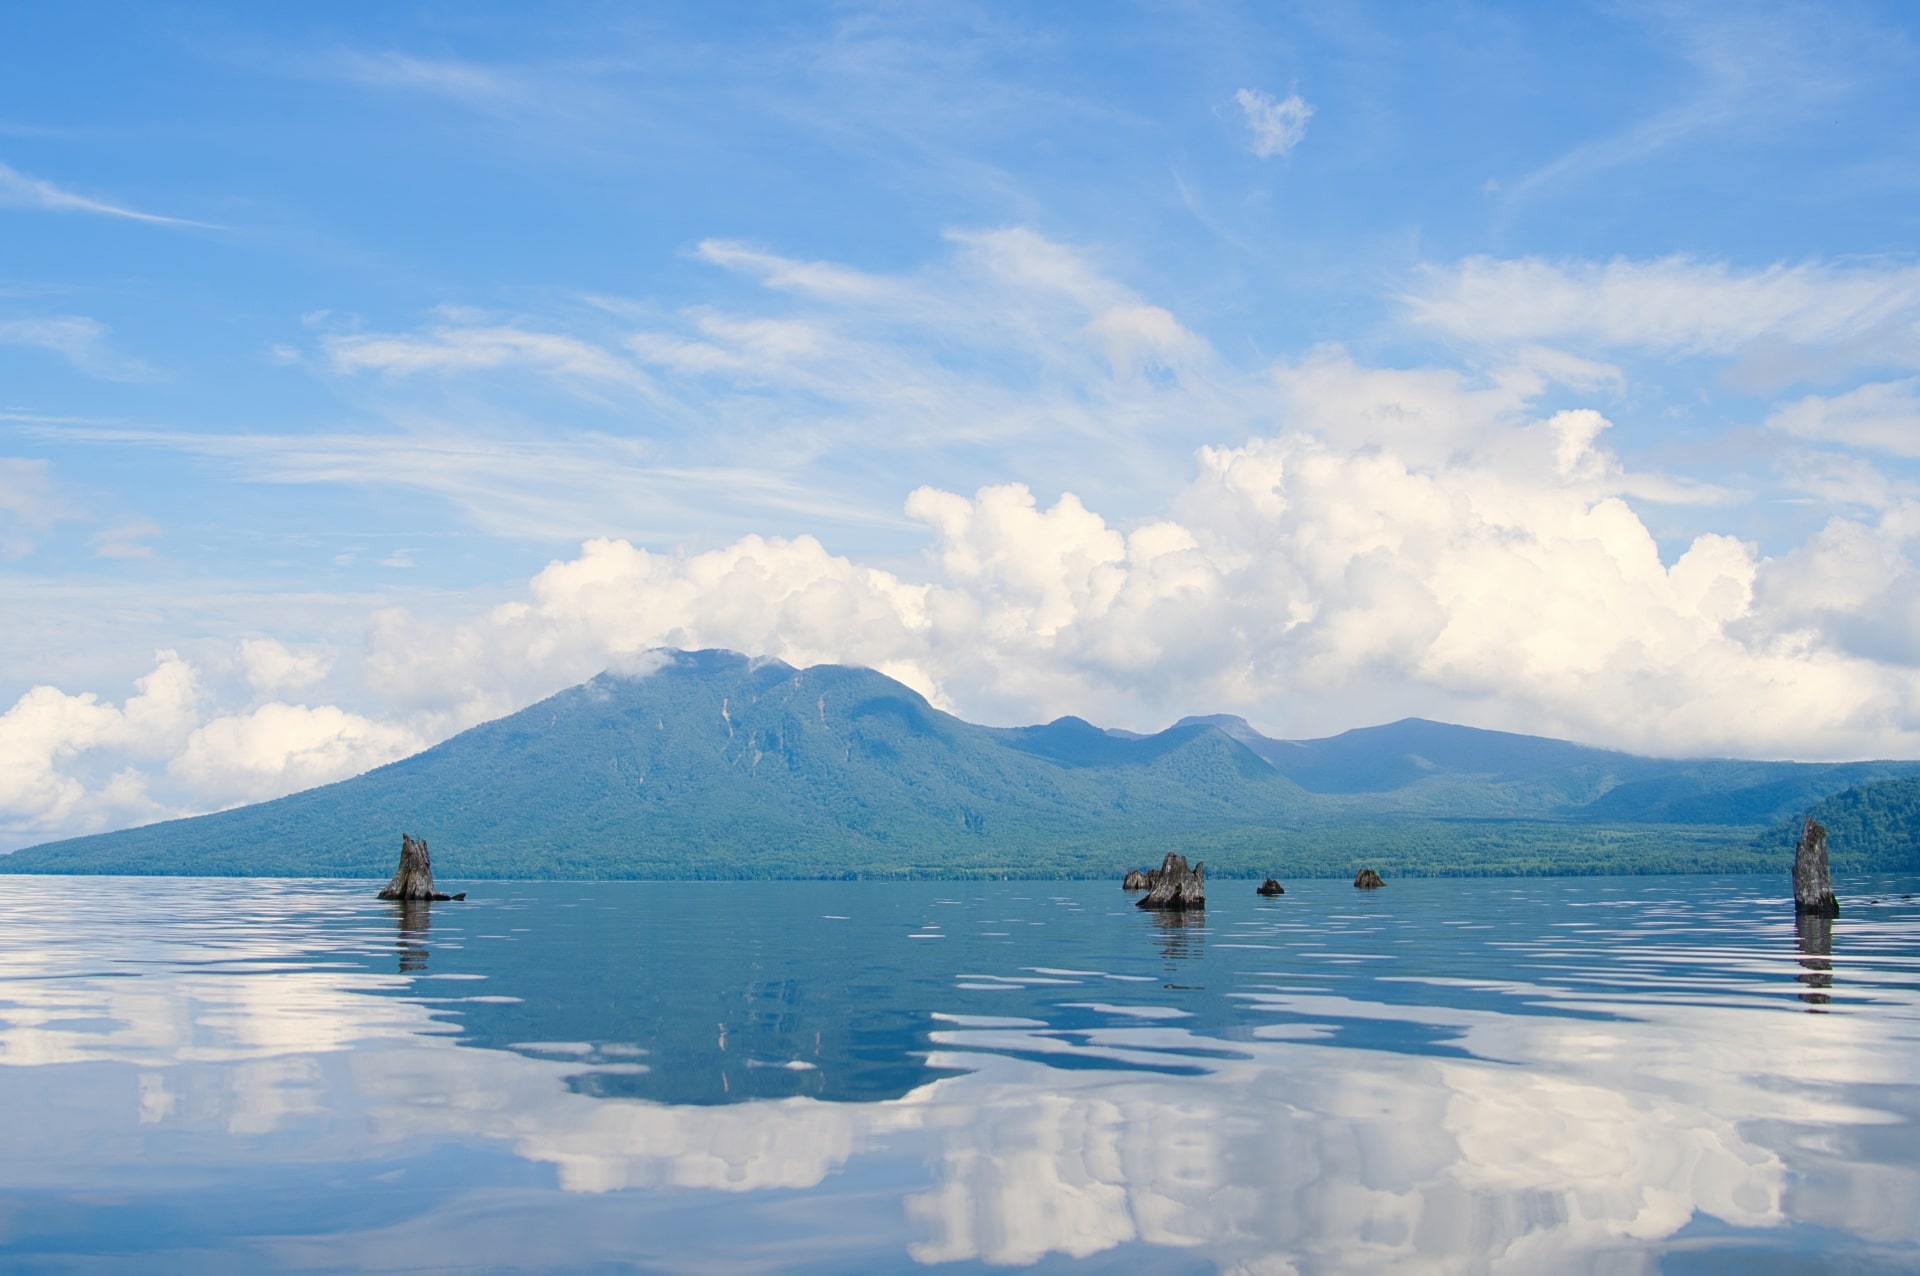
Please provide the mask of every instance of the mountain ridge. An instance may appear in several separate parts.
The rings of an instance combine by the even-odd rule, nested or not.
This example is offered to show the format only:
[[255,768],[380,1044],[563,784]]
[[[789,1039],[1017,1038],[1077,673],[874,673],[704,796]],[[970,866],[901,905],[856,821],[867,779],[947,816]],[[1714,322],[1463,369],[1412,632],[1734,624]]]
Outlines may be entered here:
[[445,877],[1103,876],[1171,849],[1210,856],[1216,871],[1345,872],[1354,855],[1368,854],[1385,871],[1618,871],[1622,865],[1734,865],[1760,832],[1795,811],[1858,783],[1920,773],[1914,761],[1821,764],[1652,759],[1555,740],[1410,719],[1309,741],[1273,741],[1230,714],[1185,719],[1156,734],[1112,732],[1070,715],[1042,725],[1000,728],[967,723],[878,671],[847,665],[794,666],[724,651],[668,652],[662,669],[640,677],[609,672],[364,775],[235,810],[37,845],[0,858],[0,871],[385,876],[402,830],[428,837]]

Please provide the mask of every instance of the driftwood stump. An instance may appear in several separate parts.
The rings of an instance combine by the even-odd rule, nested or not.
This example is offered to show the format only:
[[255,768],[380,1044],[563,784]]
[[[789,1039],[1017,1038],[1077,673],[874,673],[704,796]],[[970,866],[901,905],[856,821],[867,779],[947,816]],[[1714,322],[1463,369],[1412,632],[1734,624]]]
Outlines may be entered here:
[[1796,848],[1792,873],[1796,914],[1833,918],[1839,916],[1839,906],[1832,890],[1827,851],[1827,830],[1816,821],[1808,818]]
[[1123,880],[1123,890],[1148,890],[1148,876],[1137,869],[1128,870]]
[[1354,883],[1356,889],[1378,889],[1384,887],[1385,883],[1379,874],[1370,868],[1363,868],[1356,876]]
[[1200,910],[1205,908],[1204,863],[1196,863],[1190,870],[1183,856],[1168,852],[1161,867],[1147,874],[1147,894],[1135,906],[1144,909],[1173,911]]
[[429,854],[426,841],[403,834],[399,864],[394,876],[378,897],[383,900],[404,901],[440,901],[463,900],[466,894],[449,895],[435,892]]
[[1276,879],[1268,878],[1257,888],[1257,894],[1270,897],[1285,894],[1284,888]]

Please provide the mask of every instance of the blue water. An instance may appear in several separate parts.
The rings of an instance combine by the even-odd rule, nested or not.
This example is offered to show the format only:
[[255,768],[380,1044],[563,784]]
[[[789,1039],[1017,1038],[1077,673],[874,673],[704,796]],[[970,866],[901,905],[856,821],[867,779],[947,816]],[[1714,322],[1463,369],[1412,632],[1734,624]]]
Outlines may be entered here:
[[1215,883],[1204,919],[1143,915],[1113,883],[470,883],[467,902],[400,909],[357,882],[0,878],[0,1271],[855,1272],[1026,1268],[1045,1272],[1920,1271],[1920,901],[1920,879],[1843,882],[1845,917],[1796,926],[1782,877],[1401,881],[1369,894],[1335,882],[1300,882],[1270,902],[1245,883]]

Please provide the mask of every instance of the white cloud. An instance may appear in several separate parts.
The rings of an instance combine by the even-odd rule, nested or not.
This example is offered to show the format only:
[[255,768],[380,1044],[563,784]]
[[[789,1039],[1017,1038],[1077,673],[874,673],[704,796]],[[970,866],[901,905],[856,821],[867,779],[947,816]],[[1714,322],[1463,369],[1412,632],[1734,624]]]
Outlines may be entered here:
[[425,59],[393,51],[370,53],[351,51],[339,55],[336,65],[349,78],[367,85],[416,91],[454,100],[470,107],[491,110],[525,103],[532,95],[530,88],[499,70],[456,59]]
[[89,804],[87,788],[66,766],[83,753],[104,748],[137,760],[162,756],[184,738],[193,721],[201,694],[194,669],[174,651],[156,652],[157,668],[137,682],[137,692],[118,706],[101,701],[95,694],[67,695],[48,685],[31,688],[0,719],[0,828],[63,828],[73,824],[92,825],[145,807],[143,786],[122,777]]
[[[727,537],[766,529],[770,513],[785,527],[906,530],[897,505],[910,480],[873,499],[873,474],[886,466],[928,466],[972,485],[1001,477],[1002,457],[1016,456],[1042,472],[1096,473],[1161,492],[1176,485],[1182,455],[1220,429],[1243,438],[1275,403],[1270,380],[1225,366],[1203,337],[1114,280],[1083,252],[1020,228],[951,234],[952,253],[922,270],[881,277],[709,243],[707,258],[764,279],[775,298],[773,313],[700,307],[669,316],[602,298],[570,320],[514,320],[445,308],[417,331],[324,333],[313,364],[352,379],[394,426],[390,432],[184,433],[87,426],[61,431],[62,440],[166,448],[224,460],[251,482],[380,484],[436,494],[499,535],[575,541],[606,534],[665,541],[693,526]],[[552,389],[567,395],[566,417],[604,408],[600,427],[527,438],[526,421],[552,413]],[[477,404],[471,383],[484,376],[488,395]]]
[[771,287],[835,301],[867,301],[884,300],[898,295],[900,288],[898,282],[829,262],[797,261],[726,240],[704,239],[695,250],[696,257],[717,266],[755,276]]
[[59,356],[81,372],[105,380],[133,382],[153,379],[156,371],[144,362],[116,354],[107,343],[108,329],[97,321],[81,315],[36,319],[0,320],[0,344],[44,350]]
[[260,800],[342,779],[418,751],[427,743],[405,727],[375,722],[332,706],[313,707],[273,702],[247,713],[217,717],[196,728],[167,767],[170,776],[186,782],[200,801],[218,805]]
[[1259,89],[1241,88],[1234,97],[1244,113],[1252,136],[1252,152],[1263,159],[1287,155],[1304,139],[1308,122],[1315,111],[1297,92],[1277,101]]
[[[1825,756],[1912,752],[1920,743],[1920,688],[1899,652],[1804,606],[1807,595],[1787,583],[1810,570],[1723,534],[1700,533],[1671,561],[1620,492],[1634,481],[1602,443],[1607,420],[1585,409],[1483,430],[1470,446],[1418,462],[1379,444],[1351,445],[1297,432],[1201,452],[1199,472],[1167,518],[1122,529],[1067,494],[1044,506],[1021,484],[989,486],[970,496],[922,487],[906,506],[932,532],[932,575],[924,584],[832,554],[813,539],[744,538],[723,549],[678,558],[603,539],[536,576],[527,599],[449,632],[393,616],[375,631],[368,667],[382,695],[470,722],[649,646],[723,646],[803,663],[837,659],[892,668],[940,702],[994,721],[1030,721],[1069,712],[1133,724],[1204,707],[1242,707],[1277,722],[1314,703],[1351,707],[1355,697],[1443,706],[1455,716],[1654,752]],[[1863,621],[1912,568],[1896,525],[1866,530],[1888,566],[1827,610]]]
[[[1426,275],[1411,311],[1440,332],[1485,343],[1464,366],[1375,367],[1334,344],[1249,369],[1103,270],[1090,254],[1017,227],[951,234],[951,253],[921,270],[882,277],[715,243],[702,257],[765,282],[778,298],[767,311],[596,306],[582,330],[445,309],[421,331],[322,338],[337,373],[385,372],[376,389],[510,369],[569,389],[649,377],[647,437],[632,438],[636,399],[623,400],[621,431],[531,441],[431,419],[395,434],[156,436],[70,424],[60,438],[159,444],[225,460],[255,481],[392,485],[444,496],[488,530],[581,542],[509,602],[480,611],[374,612],[357,664],[284,647],[240,650],[252,697],[190,724],[204,732],[136,775],[175,806],[272,793],[444,735],[664,646],[724,646],[804,664],[840,660],[877,666],[976,721],[1035,721],[1066,713],[1142,728],[1187,712],[1236,709],[1298,736],[1416,713],[1666,754],[1882,756],[1920,752],[1915,552],[1920,490],[1873,462],[1805,446],[1790,454],[1789,494],[1852,509],[1794,544],[1761,548],[1715,513],[1742,494],[1636,466],[1608,416],[1638,411],[1613,349],[1723,358],[1778,343],[1884,346],[1920,309],[1906,268],[1818,265],[1751,270],[1688,261],[1573,263],[1471,261]],[[1770,421],[1782,432],[1899,454],[1913,382],[1893,381],[1784,405]],[[109,749],[48,752],[37,773],[80,785],[62,819],[96,819],[115,759]],[[901,485],[878,511],[836,484],[886,464],[939,485]],[[848,537],[767,534],[768,525],[858,528]],[[328,676],[329,705],[281,703]],[[681,552],[658,552],[692,525],[709,538]]]
[[82,212],[162,225],[201,227],[202,223],[150,213],[106,201],[83,196],[0,163],[0,207],[26,208],[60,212]]
[[1744,133],[1764,147],[1784,129],[1790,131],[1814,113],[1825,114],[1858,84],[1861,66],[1874,59],[1869,47],[1886,39],[1869,21],[1856,24],[1813,10],[1716,9],[1702,6],[1645,11],[1659,29],[1656,42],[1689,65],[1695,79],[1689,93],[1677,102],[1661,103],[1657,94],[1635,95],[1629,106],[1652,111],[1618,132],[1580,144],[1511,184],[1507,201],[1511,207],[1557,187],[1566,187],[1712,136]]
[[1562,261],[1473,257],[1452,266],[1427,268],[1421,286],[1403,298],[1414,321],[1464,340],[1494,345],[1565,341],[1603,350],[1635,349],[1670,355],[1728,356],[1765,341],[1808,347],[1840,347],[1862,360],[1884,360],[1904,366],[1920,366],[1920,267],[1907,265],[1836,265],[1814,262],[1749,269],[1681,256],[1648,260]]
[[[614,525],[637,537],[671,537],[691,524],[711,525],[724,513],[735,523],[762,522],[774,512],[845,526],[903,522],[894,514],[877,515],[847,495],[772,467],[780,458],[759,457],[760,464],[673,464],[654,459],[654,449],[631,438],[591,435],[531,440],[458,432],[433,422],[415,431],[391,434],[194,434],[79,426],[63,428],[62,439],[161,449],[224,461],[245,481],[278,484],[367,484],[424,492],[445,499],[474,524],[496,535],[545,541],[575,541]],[[353,545],[332,559],[342,567],[359,560],[367,547]]]
[[159,525],[151,520],[141,518],[118,523],[103,529],[92,538],[96,556],[109,559],[135,560],[155,558],[155,550],[146,541],[162,532]]
[[[153,671],[136,682],[136,692],[117,706],[91,693],[70,695],[48,685],[31,688],[0,719],[0,838],[17,844],[259,800],[347,777],[418,750],[429,742],[405,724],[381,722],[334,707],[269,702],[247,711],[203,714],[210,695],[195,667],[175,651],[161,651]],[[325,671],[313,654],[292,651],[270,640],[251,640],[240,647],[239,662],[261,689],[309,684]]]
[[1807,439],[1840,443],[1851,447],[1907,458],[1920,458],[1920,377],[1897,381],[1867,384],[1834,397],[1811,395],[1776,409],[1767,420],[1767,426]]
[[77,512],[57,495],[47,462],[26,458],[0,457],[0,558],[16,559],[30,552],[39,539],[48,533],[57,521],[76,516]]
[[248,684],[256,693],[266,695],[309,687],[325,678],[332,668],[333,658],[329,651],[311,648],[297,649],[272,638],[256,637],[242,640],[238,647],[238,661]]
[[[1162,518],[1121,527],[1068,492],[1045,504],[1022,484],[989,485],[970,495],[922,487],[905,504],[931,538],[924,580],[865,565],[806,537],[747,536],[702,554],[658,554],[617,539],[597,539],[533,577],[522,598],[460,620],[427,620],[394,608],[374,615],[358,674],[378,713],[276,701],[203,719],[191,711],[192,670],[173,655],[124,708],[37,687],[0,722],[0,807],[14,829],[88,828],[144,803],[201,809],[343,778],[608,668],[634,668],[652,648],[722,646],[800,663],[847,662],[876,666],[976,721],[1036,721],[1069,712],[1120,725],[1154,726],[1183,711],[1234,708],[1283,725],[1320,712],[1344,726],[1376,704],[1381,718],[1410,710],[1659,753],[1836,756],[1913,754],[1920,745],[1920,619],[1913,548],[1920,506],[1896,503],[1872,522],[1837,520],[1802,547],[1773,558],[1730,536],[1703,532],[1670,560],[1620,492],[1633,478],[1605,447],[1606,418],[1581,408],[1460,433],[1453,448],[1418,461],[1382,443],[1340,441],[1303,430],[1200,451],[1197,474]],[[315,683],[328,672],[325,655],[255,638],[239,646],[236,662],[260,695]],[[87,758],[98,775],[136,754],[148,760],[111,781],[83,779]]]
[[525,366],[555,376],[621,384],[643,389],[649,384],[644,373],[630,362],[602,347],[573,337],[505,325],[482,326],[444,325],[421,335],[350,334],[329,337],[323,342],[335,371],[346,375],[370,370],[398,377],[427,373],[456,374]]

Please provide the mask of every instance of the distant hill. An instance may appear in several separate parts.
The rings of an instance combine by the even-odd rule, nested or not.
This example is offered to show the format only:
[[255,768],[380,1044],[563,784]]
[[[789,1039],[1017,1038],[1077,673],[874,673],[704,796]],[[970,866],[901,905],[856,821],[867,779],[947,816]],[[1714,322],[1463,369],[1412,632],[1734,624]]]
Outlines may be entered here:
[[1790,844],[1799,836],[1805,818],[1811,817],[1826,827],[1832,866],[1839,871],[1920,871],[1920,776],[1911,776],[1853,787],[1823,800],[1772,829],[1761,840],[1761,844]]
[[1295,741],[1270,739],[1231,714],[1183,718],[1179,726],[1212,726],[1224,731],[1309,793],[1366,799],[1344,803],[1342,809],[1392,811],[1422,816],[1549,817],[1585,822],[1717,826],[1772,824],[1816,800],[1858,784],[1920,773],[1920,763],[1893,761],[1813,763],[1656,759],[1545,738],[1410,719],[1321,739]]
[[1390,873],[1689,871],[1770,865],[1780,852],[1758,836],[1811,803],[1864,782],[1920,773],[1918,763],[1811,764],[1649,759],[1560,741],[1410,719],[1317,740],[1273,741],[1232,716],[1187,719],[1152,736],[1103,730],[1076,717],[1019,729],[979,727],[936,709],[911,689],[868,668],[791,666],[722,651],[672,653],[665,668],[642,678],[606,674],[413,756],[350,780],[237,810],[41,845],[0,858],[0,872],[386,876],[403,830],[427,837],[442,877],[700,878],[902,876],[1107,876],[1175,850],[1207,858],[1215,873],[1349,874],[1360,861]]

